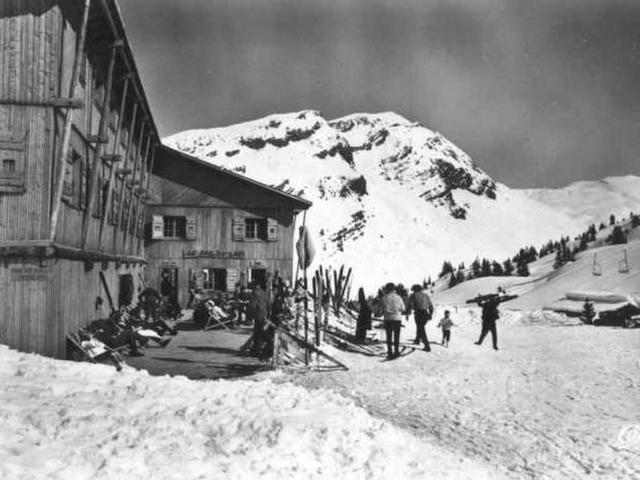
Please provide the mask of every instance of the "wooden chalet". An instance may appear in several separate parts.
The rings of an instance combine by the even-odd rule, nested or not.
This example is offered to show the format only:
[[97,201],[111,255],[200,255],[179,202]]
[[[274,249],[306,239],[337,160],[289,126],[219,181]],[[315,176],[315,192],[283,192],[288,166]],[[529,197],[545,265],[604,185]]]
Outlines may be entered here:
[[[203,287],[230,285],[245,272],[256,278],[260,266],[284,272],[292,270],[293,215],[309,203],[161,146],[160,141],[125,32],[116,0],[1,0],[0,11],[0,343],[25,350],[63,358],[66,354],[66,336],[97,317],[96,300],[100,297],[114,308],[135,302],[147,279],[158,288],[161,272],[169,274],[182,300],[186,293],[189,272],[197,269],[210,275]],[[148,276],[144,241],[145,219],[154,220],[149,247],[151,253]],[[224,280],[218,269],[226,270]]]
[[118,7],[114,0],[2,0],[0,4],[0,300],[0,343],[61,358],[66,354],[65,334],[96,318],[95,299],[101,296],[107,304],[106,286],[111,293],[115,306],[133,301],[141,285],[145,263],[142,237],[146,192],[155,151],[159,139],[124,30]]
[[232,291],[237,283],[245,285],[250,281],[265,282],[267,272],[277,273],[281,278],[291,280],[293,273],[293,260],[295,216],[300,212],[309,208],[310,202],[161,145],[157,151],[150,194],[152,199],[147,210],[147,220],[151,228],[146,247],[148,262],[148,281],[163,294],[175,298],[182,304],[187,302],[190,278],[204,292]]

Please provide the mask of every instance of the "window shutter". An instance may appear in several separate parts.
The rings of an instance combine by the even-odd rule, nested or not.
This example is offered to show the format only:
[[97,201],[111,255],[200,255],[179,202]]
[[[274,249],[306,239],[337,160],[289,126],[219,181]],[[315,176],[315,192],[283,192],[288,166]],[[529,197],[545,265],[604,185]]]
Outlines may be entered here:
[[278,224],[276,220],[274,219],[269,218],[268,220],[267,218],[267,240],[273,242],[273,241],[277,241],[278,237],[277,235],[278,229]]
[[238,217],[234,217],[232,225],[232,241],[243,241],[245,237],[245,222],[244,218]]
[[151,238],[153,239],[164,238],[164,223],[162,215],[152,215],[152,233]]
[[239,272],[237,269],[229,268],[227,269],[226,282],[226,287],[227,291],[234,291],[236,283],[240,282],[239,281]]
[[186,218],[186,239],[191,240],[193,240],[197,239],[197,228],[196,217],[194,216],[189,216],[187,217]]

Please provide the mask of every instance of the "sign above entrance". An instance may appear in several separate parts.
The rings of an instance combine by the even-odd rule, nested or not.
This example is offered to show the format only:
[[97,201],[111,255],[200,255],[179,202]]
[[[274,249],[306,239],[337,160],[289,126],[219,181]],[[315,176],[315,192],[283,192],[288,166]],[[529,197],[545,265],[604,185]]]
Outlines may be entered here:
[[183,250],[183,258],[206,258],[229,259],[246,259],[246,253],[243,251],[223,251],[215,250],[217,251],[209,250]]

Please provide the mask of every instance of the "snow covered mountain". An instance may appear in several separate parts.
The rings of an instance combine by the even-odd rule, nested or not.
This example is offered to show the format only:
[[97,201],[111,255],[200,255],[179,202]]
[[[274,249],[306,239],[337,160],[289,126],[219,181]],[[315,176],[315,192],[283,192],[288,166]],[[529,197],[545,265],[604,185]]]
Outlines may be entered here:
[[354,285],[372,289],[387,281],[417,282],[438,272],[444,260],[471,262],[476,256],[504,259],[526,244],[538,245],[561,234],[571,234],[584,229],[583,223],[564,212],[539,202],[523,191],[511,189],[495,181],[475,165],[468,155],[440,134],[393,113],[355,114],[329,121],[315,111],[304,111],[296,113],[278,114],[228,127],[185,131],[164,139],[167,145],[205,160],[306,198],[314,203],[306,218],[319,252],[315,265],[335,266],[345,264],[354,268]]
[[526,195],[530,198],[541,202],[557,210],[576,217],[583,223],[587,224],[603,222],[607,223],[610,214],[614,214],[617,218],[628,218],[631,210],[635,213],[640,212],[640,176],[629,175],[617,177],[609,177],[596,181],[579,181],[559,189],[533,189],[525,190]]

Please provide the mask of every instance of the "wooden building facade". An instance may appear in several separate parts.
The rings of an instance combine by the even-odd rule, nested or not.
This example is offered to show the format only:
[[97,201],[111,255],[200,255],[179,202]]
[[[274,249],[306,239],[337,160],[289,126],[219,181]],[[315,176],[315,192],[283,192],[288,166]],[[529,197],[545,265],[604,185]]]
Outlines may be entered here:
[[187,303],[190,278],[203,292],[232,291],[237,283],[245,285],[251,281],[264,282],[268,271],[290,281],[293,274],[293,258],[296,215],[311,206],[310,202],[163,146],[158,148],[149,194],[151,199],[147,213],[148,226],[146,252],[148,263],[147,278],[162,294],[175,297],[182,304]]
[[0,4],[0,343],[61,358],[66,354],[65,334],[95,319],[95,299],[100,296],[107,302],[107,287],[116,306],[134,301],[144,277],[143,225],[154,156],[159,139],[125,33],[116,0],[6,0]]

